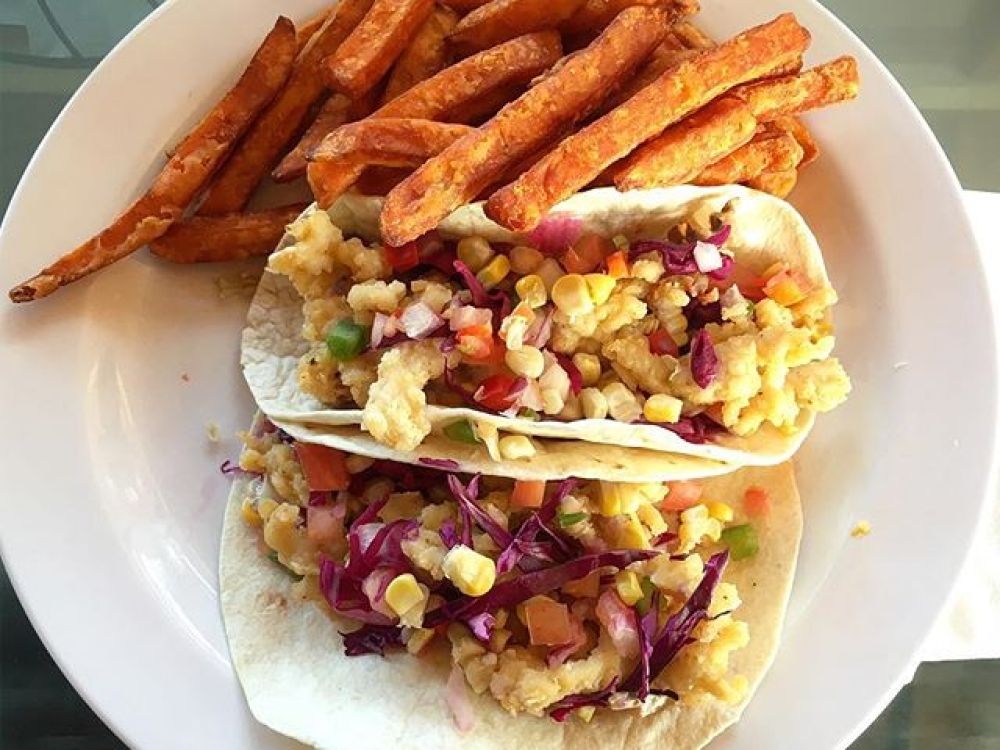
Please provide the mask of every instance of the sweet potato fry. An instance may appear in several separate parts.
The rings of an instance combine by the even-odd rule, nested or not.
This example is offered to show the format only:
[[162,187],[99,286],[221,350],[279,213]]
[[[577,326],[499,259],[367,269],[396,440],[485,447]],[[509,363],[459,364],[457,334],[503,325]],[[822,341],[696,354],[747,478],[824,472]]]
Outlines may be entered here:
[[432,229],[452,210],[469,201],[513,164],[535,152],[564,128],[580,120],[596,108],[607,93],[627,77],[662,40],[666,32],[666,14],[656,9],[636,7],[624,10],[590,46],[571,57],[559,71],[539,82],[478,129],[427,162],[388,195],[381,216],[383,238],[392,245],[401,245]]
[[449,42],[462,54],[467,54],[488,48],[523,34],[553,28],[572,16],[586,0],[495,0],[474,10],[460,20],[449,36]]
[[325,138],[309,157],[312,162],[333,161],[351,164],[403,167],[415,167],[439,153],[459,138],[471,133],[475,129],[465,125],[443,123],[420,119],[389,118],[385,119],[368,119],[340,127]]
[[467,13],[491,2],[493,0],[439,0],[443,5],[463,14]]
[[237,83],[178,146],[147,192],[134,203],[108,227],[36,275],[9,291],[13,302],[27,302],[47,296],[59,288],[98,270],[128,255],[163,234],[176,222],[229,154],[236,143],[286,82],[292,69],[297,50],[294,24],[282,16],[255,54]]
[[809,32],[797,22],[793,14],[784,14],[770,22],[744,32],[715,48],[704,50],[670,68],[655,81],[618,107],[563,141],[560,146],[517,180],[494,194],[487,202],[486,213],[495,221],[515,231],[526,231],[535,227],[550,208],[599,176],[604,169],[683,118],[734,87],[757,78],[803,53],[810,41]]
[[251,129],[237,151],[225,165],[209,189],[198,211],[199,215],[217,215],[242,211],[256,187],[275,165],[282,152],[299,133],[312,107],[320,98],[324,90],[323,83],[318,73],[321,60],[337,48],[368,10],[374,0],[342,0],[333,9],[330,16],[296,60],[295,67],[285,88]]
[[[445,69],[401,95],[375,112],[373,118],[403,118],[440,119],[444,115],[513,85],[523,85],[554,64],[563,55],[560,40],[557,32],[549,31],[523,36],[467,58]],[[308,168],[309,182],[317,201],[323,206],[328,206],[353,185],[361,175],[363,166],[313,163]]]
[[855,58],[844,56],[796,75],[788,75],[738,87],[732,93],[747,102],[757,119],[763,122],[786,116],[798,115],[811,110],[856,98],[860,84]]
[[323,71],[328,86],[354,99],[358,98],[373,89],[393,64],[433,10],[435,0],[375,0],[368,12],[339,48],[323,63]]
[[598,110],[599,114],[605,114],[626,101],[658,78],[669,68],[683,60],[693,56],[695,51],[686,49],[677,37],[672,32],[668,32],[664,42],[651,53],[650,58],[624,85],[604,102]]
[[777,172],[766,172],[754,178],[747,180],[745,184],[749,187],[762,191],[783,199],[787,198],[797,184],[798,176],[798,169],[793,169]]
[[803,157],[797,168],[801,169],[816,160],[820,153],[819,147],[811,133],[801,120],[795,117],[783,117],[769,123],[773,128],[790,134],[803,149]]
[[183,264],[240,260],[255,256],[267,255],[274,250],[284,233],[286,226],[294,221],[309,204],[301,203],[254,213],[236,214],[214,217],[196,217],[174,224],[167,233],[149,244],[150,251],[155,255],[171,262]]
[[332,8],[325,8],[307,21],[297,26],[297,42],[300,53],[316,33],[324,25],[332,11]]
[[686,48],[694,50],[704,50],[713,48],[717,45],[712,39],[693,23],[689,21],[680,21],[674,25],[673,32],[680,40]]
[[356,190],[363,195],[374,196],[384,196],[411,174],[413,170],[409,168],[400,168],[375,166],[365,170],[355,185]]
[[353,119],[352,115],[353,103],[342,95],[333,94],[326,101],[313,122],[302,136],[298,143],[282,160],[272,172],[272,178],[279,183],[289,182],[304,175],[308,164],[307,156],[322,140],[326,135]]
[[692,182],[697,185],[711,186],[741,183],[753,179],[766,172],[782,172],[795,169],[803,157],[803,151],[794,138],[786,133],[765,133],[754,137],[750,142],[710,165],[693,178]]
[[381,103],[385,104],[411,88],[416,84],[429,78],[447,66],[449,56],[445,38],[457,23],[457,15],[449,8],[437,7],[422,25],[394,65],[382,96]]
[[479,125],[493,117],[504,106],[519,97],[527,89],[524,83],[511,85],[489,92],[483,96],[458,105],[442,115],[439,119],[444,121],[475,125]]
[[701,171],[749,141],[754,135],[757,124],[748,106],[737,97],[725,96],[711,103],[691,116],[668,128],[660,135],[643,145],[613,169],[614,184],[621,191],[684,184],[698,175]]
[[572,37],[586,36],[591,38],[595,37],[625,8],[639,5],[646,6],[660,6],[671,12],[677,18],[693,15],[699,11],[699,0],[587,0],[577,12],[560,26],[560,30]]

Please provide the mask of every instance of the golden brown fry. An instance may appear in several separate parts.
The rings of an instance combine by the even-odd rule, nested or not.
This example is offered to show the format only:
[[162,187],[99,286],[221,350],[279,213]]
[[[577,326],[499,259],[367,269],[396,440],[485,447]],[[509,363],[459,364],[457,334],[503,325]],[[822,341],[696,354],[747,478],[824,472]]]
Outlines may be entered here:
[[463,14],[467,13],[492,1],[493,0],[440,0],[443,5]]
[[325,8],[310,19],[297,26],[297,42],[300,53],[316,33],[327,21],[332,10],[331,8]]
[[341,94],[333,94],[328,98],[312,123],[293,150],[288,153],[272,172],[272,177],[276,182],[283,183],[291,181],[305,174],[307,166],[307,156],[322,140],[325,136],[337,128],[353,119],[352,115],[353,103]]
[[553,28],[572,16],[586,0],[495,0],[472,11],[459,22],[448,37],[456,49],[465,54],[481,50],[526,33]]
[[694,50],[703,50],[710,49],[716,46],[715,42],[699,28],[690,21],[680,21],[674,25],[673,32],[680,40],[686,48]]
[[704,169],[746,143],[754,136],[757,123],[748,106],[738,98],[726,96],[711,103],[691,116],[668,128],[660,135],[643,145],[613,169],[614,184],[621,191],[683,184],[694,178]]
[[448,54],[446,38],[457,22],[457,15],[449,9],[438,7],[422,25],[394,65],[382,96],[381,103],[385,104],[411,88],[416,84],[429,78],[447,66],[448,62]]
[[236,214],[214,217],[194,217],[173,225],[167,233],[149,244],[150,251],[155,255],[171,262],[183,264],[240,260],[255,256],[266,255],[273,251],[283,236],[286,226],[294,221],[307,207],[308,203],[300,203],[253,213]]
[[764,122],[781,117],[801,114],[810,110],[856,98],[860,84],[855,58],[845,56],[796,75],[788,75],[738,87],[732,93],[747,102],[757,119]]
[[458,105],[442,115],[440,119],[444,121],[475,125],[479,125],[490,119],[504,106],[519,97],[524,91],[526,87],[523,83],[508,86],[489,92],[483,96]]
[[598,110],[599,114],[605,114],[626,101],[658,78],[669,68],[681,61],[694,55],[694,51],[686,49],[672,32],[667,34],[663,43],[653,51],[648,62],[633,75],[622,87],[606,100]]
[[570,36],[586,36],[595,37],[625,8],[639,5],[663,7],[677,17],[693,15],[699,11],[699,0],[587,0],[581,8],[561,25],[560,30]]
[[282,16],[255,54],[237,83],[178,146],[147,192],[105,229],[33,277],[9,292],[13,302],[27,302],[47,296],[58,289],[126,256],[163,234],[178,220],[254,120],[274,97],[288,79],[297,52],[294,24]]
[[355,185],[356,190],[363,195],[372,196],[384,196],[412,173],[413,169],[375,166],[365,170]]
[[275,165],[283,151],[300,131],[311,109],[324,92],[323,83],[318,73],[321,60],[335,50],[365,14],[373,0],[342,0],[334,8],[326,23],[315,35],[296,61],[294,70],[286,86],[250,131],[214,181],[198,211],[199,215],[215,215],[239,212],[245,207],[256,187]]
[[559,71],[536,84],[518,99],[505,107],[491,120],[426,163],[388,195],[381,216],[383,238],[392,245],[401,245],[432,229],[451,211],[469,201],[513,164],[535,152],[566,127],[580,120],[599,105],[604,96],[630,74],[666,34],[666,15],[660,10],[636,7],[624,10],[589,47],[570,58]]
[[803,151],[794,138],[786,133],[764,133],[755,137],[748,143],[707,167],[692,179],[693,184],[706,186],[725,185],[746,182],[753,179],[766,172],[782,172],[795,169],[803,157]]
[[766,172],[745,182],[747,186],[770,194],[783,199],[787,198],[797,184],[798,176],[798,170],[794,168],[779,172]]
[[357,99],[373,89],[397,59],[417,31],[433,11],[434,0],[375,0],[368,12],[339,48],[322,64],[327,85],[353,99]]
[[784,14],[770,22],[744,32],[715,48],[701,51],[694,57],[677,64],[629,100],[563,141],[559,147],[513,183],[501,189],[487,201],[486,212],[493,220],[514,231],[526,231],[536,227],[549,209],[598,177],[605,168],[632,152],[638,146],[737,85],[753,80],[803,53],[810,41],[809,32],[797,22],[793,14]]
[[[444,115],[513,85],[523,85],[554,64],[562,55],[560,37],[555,31],[525,35],[465,59],[445,69],[396,98],[373,114],[373,118],[414,118],[438,120]],[[327,207],[355,183],[363,171],[362,166],[313,163],[308,167],[308,178],[315,197],[321,206]]]
[[798,166],[800,170],[817,159],[820,153],[819,146],[808,129],[799,118],[791,117],[777,118],[776,120],[769,124],[776,129],[787,133],[794,137],[803,150],[803,157]]
[[388,166],[395,167],[415,167],[439,153],[459,138],[471,133],[475,129],[465,125],[442,123],[430,120],[393,118],[385,119],[369,119],[345,125],[332,132],[310,155],[310,160],[318,162],[329,161],[351,164]]

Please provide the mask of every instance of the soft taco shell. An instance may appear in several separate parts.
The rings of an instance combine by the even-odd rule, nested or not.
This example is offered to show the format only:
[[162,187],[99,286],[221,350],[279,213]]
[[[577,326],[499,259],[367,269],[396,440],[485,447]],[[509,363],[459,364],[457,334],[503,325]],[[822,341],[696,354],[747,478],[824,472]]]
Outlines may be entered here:
[[[598,189],[582,193],[557,206],[554,213],[569,213],[584,221],[584,230],[608,236],[624,235],[630,239],[664,237],[667,230],[704,206],[715,212],[733,200],[732,231],[727,246],[733,249],[740,264],[758,274],[777,261],[785,261],[816,287],[830,286],[820,249],[802,217],[786,202],[766,194],[736,186],[705,188],[683,186],[624,193],[611,189]],[[362,423],[361,409],[332,409],[300,391],[298,384],[298,361],[309,347],[301,335],[303,319],[301,298],[287,278],[266,271],[252,303],[242,341],[242,361],[245,377],[260,408],[273,419],[332,426]],[[814,414],[804,409],[794,430],[786,433],[767,423],[747,438],[724,434],[710,444],[694,444],[659,426],[590,419],[562,422],[547,420],[533,422],[465,408],[428,405],[426,414],[434,426],[465,418],[494,424],[500,431],[648,449],[700,457],[740,465],[772,465],[789,459],[802,443],[814,423]],[[347,194],[327,211],[344,235],[376,240],[381,199]],[[494,242],[515,242],[519,237],[486,218],[480,203],[458,209],[441,223],[439,230],[448,239],[476,234]]]
[[[466,734],[458,732],[446,703],[446,684],[450,667],[446,645],[416,658],[404,653],[387,657],[345,657],[337,623],[315,603],[297,601],[291,592],[292,579],[260,552],[257,532],[241,519],[240,501],[260,480],[237,480],[227,509],[220,556],[221,602],[232,660],[254,716],[263,724],[280,733],[324,749],[439,748],[479,748],[483,750],[517,747],[582,749],[669,748],[676,750],[698,749],[739,719],[746,702],[733,706],[710,698],[696,706],[667,705],[644,719],[636,711],[599,712],[589,725],[573,719],[562,724],[529,716],[510,717],[491,697],[474,697],[476,726]],[[793,577],[801,530],[801,512],[791,464],[745,470],[706,481],[706,490],[715,498],[737,500],[747,486],[758,485],[770,490],[771,512],[756,521],[761,550],[755,558],[731,563],[724,579],[736,584],[743,602],[736,615],[750,626],[750,645],[732,654],[731,667],[749,680],[748,700],[769,667],[776,652]]]

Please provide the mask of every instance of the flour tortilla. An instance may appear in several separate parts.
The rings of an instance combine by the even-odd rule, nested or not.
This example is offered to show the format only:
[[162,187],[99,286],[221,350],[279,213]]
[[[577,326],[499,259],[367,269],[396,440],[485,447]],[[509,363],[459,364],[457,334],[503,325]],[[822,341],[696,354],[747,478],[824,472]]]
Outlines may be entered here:
[[[227,510],[220,554],[221,603],[232,661],[254,717],[273,730],[324,750],[382,750],[386,748],[475,748],[483,750],[517,747],[562,748],[576,750],[659,748],[689,750],[702,747],[739,718],[746,704],[732,706],[710,698],[695,707],[669,703],[644,719],[635,711],[599,711],[589,725],[572,718],[563,724],[529,716],[510,717],[492,698],[471,694],[477,720],[471,732],[458,732],[444,697],[450,668],[447,644],[438,644],[417,658],[400,652],[383,659],[377,656],[345,657],[338,629],[346,629],[315,603],[295,600],[290,576],[261,553],[257,532],[242,519],[239,506],[246,493],[261,491],[259,479],[236,481]],[[751,696],[774,658],[793,577],[801,530],[801,512],[791,464],[765,468],[749,468],[704,482],[708,496],[732,502],[739,513],[743,489],[753,485],[769,488],[771,513],[754,521],[762,548],[753,559],[731,562],[723,579],[736,584],[743,602],[735,615],[750,625],[750,645],[731,654],[732,670],[749,678]]]
[[[610,189],[597,189],[576,195],[555,208],[553,213],[567,213],[582,219],[585,231],[636,238],[662,238],[668,229],[705,206],[714,212],[735,199],[729,243],[741,265],[759,274],[776,261],[786,261],[815,287],[830,286],[820,249],[802,217],[788,203],[766,194],[736,186],[705,188],[683,186],[625,193]],[[332,409],[298,389],[298,360],[309,348],[301,333],[303,320],[301,299],[287,278],[266,271],[251,306],[242,341],[243,372],[260,408],[273,419],[332,426],[361,424],[361,409]],[[708,444],[691,444],[667,429],[652,425],[627,424],[608,419],[583,419],[567,422],[510,418],[462,407],[427,406],[427,416],[435,427],[465,418],[487,422],[507,432],[648,449],[710,459],[737,465],[773,465],[789,459],[805,439],[816,417],[804,409],[793,431],[786,433],[767,423],[747,438],[724,434]],[[381,199],[347,194],[327,211],[345,235],[376,241]],[[479,203],[458,209],[441,223],[439,230],[447,239],[476,234],[494,242],[516,242],[519,237],[486,218]]]

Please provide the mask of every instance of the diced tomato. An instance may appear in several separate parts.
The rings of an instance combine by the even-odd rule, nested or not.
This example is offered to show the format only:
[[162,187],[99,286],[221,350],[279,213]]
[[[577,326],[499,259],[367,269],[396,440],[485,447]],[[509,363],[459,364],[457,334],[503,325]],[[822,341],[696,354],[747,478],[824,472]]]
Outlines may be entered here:
[[474,396],[475,400],[488,409],[495,411],[502,411],[510,407],[515,400],[509,394],[515,380],[511,377],[503,374],[497,374],[488,377],[482,381]]
[[493,353],[493,334],[491,325],[473,325],[460,330],[457,335],[457,349],[466,357],[472,360],[479,361],[489,360]]
[[530,642],[534,645],[560,645],[570,642],[573,637],[573,631],[571,626],[569,610],[566,605],[545,597],[538,597],[526,602],[524,609],[524,615],[530,638]]
[[605,258],[614,248],[611,242],[595,234],[588,233],[580,237],[567,251],[562,260],[563,265],[569,273],[583,274],[592,272],[602,264]]
[[537,481],[521,480],[516,480],[510,500],[511,506],[515,508],[536,508],[541,507],[544,499],[544,495],[546,487],[546,482],[542,480]]
[[410,242],[398,247],[384,246],[383,251],[384,257],[387,263],[397,272],[404,272],[415,268],[420,262],[419,255],[420,249],[417,242]]
[[660,355],[667,355],[676,356],[679,352],[679,348],[669,332],[661,328],[653,331],[648,337],[650,350],[653,354]]
[[309,488],[313,491],[337,491],[347,489],[350,483],[350,475],[347,469],[345,455],[339,450],[321,445],[308,443],[296,442],[295,449]]
[[344,504],[334,506],[312,506],[307,509],[307,535],[310,541],[318,545],[333,544],[344,539],[344,525],[345,509]]
[[751,486],[745,490],[743,499],[745,512],[751,516],[760,516],[767,515],[770,509],[770,498],[767,489],[757,486]]
[[790,306],[800,301],[806,297],[806,292],[800,281],[792,272],[784,271],[770,277],[763,287],[763,293],[781,306]]
[[605,260],[608,275],[614,278],[624,278],[629,276],[630,272],[625,253],[622,251],[618,251],[608,256]]
[[700,503],[703,489],[701,484],[693,481],[681,480],[666,482],[669,491],[659,506],[662,510],[673,511],[682,511]]
[[596,598],[599,592],[600,580],[600,570],[595,570],[583,578],[577,579],[566,584],[562,587],[562,591],[572,596],[579,598]]

